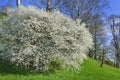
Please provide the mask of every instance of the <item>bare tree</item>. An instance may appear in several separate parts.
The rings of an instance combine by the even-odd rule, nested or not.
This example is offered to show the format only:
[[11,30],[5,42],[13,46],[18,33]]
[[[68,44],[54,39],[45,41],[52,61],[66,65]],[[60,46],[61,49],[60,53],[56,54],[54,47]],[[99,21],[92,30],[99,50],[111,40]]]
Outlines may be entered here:
[[104,24],[102,18],[101,20],[101,16],[97,15],[96,18],[93,19],[93,23],[91,23],[91,27],[89,27],[89,31],[91,32],[93,39],[94,44],[93,47],[93,52],[92,50],[93,57],[94,59],[98,59],[99,57],[99,53],[101,52],[99,52],[101,47],[100,47],[102,44],[102,39],[105,34]]
[[100,67],[102,67],[104,63],[106,51],[107,50],[103,48],[103,51],[101,57],[101,62]]
[[39,8],[45,8],[47,12],[49,12],[55,9],[58,9],[58,6],[61,4],[62,0],[29,0],[30,3],[38,7]]
[[[96,60],[97,56],[98,51],[97,53],[97,51],[99,47],[99,39],[98,39],[101,34],[103,30],[102,28],[103,24],[102,15],[103,15],[103,11],[108,5],[108,1],[106,0],[64,0],[62,3],[62,5],[60,9],[61,11],[62,12],[68,15],[72,18],[76,20],[76,19],[80,19],[81,21],[81,23],[86,23],[86,27],[89,28],[89,29],[93,36],[94,44],[94,50],[91,52],[89,53],[94,53],[92,55]],[[91,54],[87,54],[89,55]]]
[[104,63],[106,56],[107,52],[108,54],[108,48],[109,50],[107,43],[107,39],[105,34],[104,34],[101,39],[101,47],[100,45],[101,49],[100,60],[101,62],[100,67],[102,67]]
[[[95,15],[97,14],[101,15],[103,13],[103,9],[106,8],[108,2],[106,1],[108,0],[64,0],[63,2],[62,0],[62,4],[61,8],[62,6],[61,11],[62,11],[66,14],[70,15],[70,17],[74,18],[72,19],[76,19],[80,18],[82,21],[83,22],[88,23],[92,23],[90,21],[97,16]],[[66,11],[63,11],[64,10]]]
[[46,11],[49,12],[51,8],[51,0],[47,0],[47,4]]
[[120,16],[115,15],[111,15],[108,19],[107,22],[108,20],[108,24],[110,27],[111,32],[113,40],[112,39],[112,44],[115,50],[114,51],[116,59],[116,68],[119,68],[120,64]]

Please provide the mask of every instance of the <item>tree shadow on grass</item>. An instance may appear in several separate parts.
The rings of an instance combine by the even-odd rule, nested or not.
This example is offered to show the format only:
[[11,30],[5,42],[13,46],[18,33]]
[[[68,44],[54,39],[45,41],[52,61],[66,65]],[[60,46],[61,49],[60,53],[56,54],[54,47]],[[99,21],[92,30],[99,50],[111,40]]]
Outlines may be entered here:
[[27,72],[18,68],[12,64],[8,61],[6,60],[0,59],[0,74],[26,74]]
[[4,60],[0,58],[0,74],[3,75],[11,74],[16,75],[28,75],[33,74],[31,75],[41,74],[47,76],[51,75],[49,74],[54,74],[55,72],[54,71],[50,71],[38,72],[30,72],[29,70],[25,70],[21,69],[18,67],[17,67],[9,62],[10,61]]

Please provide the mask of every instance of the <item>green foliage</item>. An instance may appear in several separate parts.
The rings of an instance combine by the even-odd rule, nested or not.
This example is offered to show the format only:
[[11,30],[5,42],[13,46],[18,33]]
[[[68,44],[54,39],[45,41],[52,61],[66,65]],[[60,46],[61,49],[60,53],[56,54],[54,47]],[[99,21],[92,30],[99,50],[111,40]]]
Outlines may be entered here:
[[63,65],[61,61],[57,59],[53,59],[50,63],[49,67],[50,65],[50,70],[49,68],[50,71],[61,70],[62,69],[62,65]]

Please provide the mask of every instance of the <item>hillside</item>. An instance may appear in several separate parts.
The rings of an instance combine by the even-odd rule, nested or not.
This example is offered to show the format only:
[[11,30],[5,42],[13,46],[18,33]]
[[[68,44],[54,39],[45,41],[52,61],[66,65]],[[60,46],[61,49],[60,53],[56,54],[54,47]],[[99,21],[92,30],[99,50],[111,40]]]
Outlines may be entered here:
[[8,62],[0,60],[0,80],[120,80],[120,70],[114,68],[106,65],[102,66],[104,67],[102,68],[99,67],[100,63],[92,59],[87,59],[89,60],[85,60],[85,61],[82,65],[81,71],[77,72],[73,71],[62,70],[58,70],[54,72],[37,73],[29,73],[25,71],[21,71],[9,64]]

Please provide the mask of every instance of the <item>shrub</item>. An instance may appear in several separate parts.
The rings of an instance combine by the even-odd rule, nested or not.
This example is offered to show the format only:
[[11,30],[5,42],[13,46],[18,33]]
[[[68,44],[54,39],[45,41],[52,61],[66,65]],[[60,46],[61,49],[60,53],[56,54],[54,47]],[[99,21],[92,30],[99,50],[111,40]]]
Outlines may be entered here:
[[13,63],[26,69],[28,69],[38,71],[48,70],[49,68],[49,66],[54,59],[61,61],[63,63],[62,67],[71,67],[71,66],[76,69],[79,69],[79,64],[84,61],[82,60],[87,57],[85,53],[87,52],[88,48],[90,48],[92,44],[92,40],[91,35],[87,29],[85,28],[85,24],[80,24],[80,20],[74,21],[68,17],[67,17],[59,12],[60,11],[56,11],[48,13],[46,11],[35,9],[37,8],[32,7],[24,8],[26,7],[21,7],[17,9],[16,10],[12,10],[8,12],[8,16],[3,20],[1,21],[0,26],[0,38],[1,36],[0,43],[0,51],[1,51],[0,55],[4,58],[9,60]]

